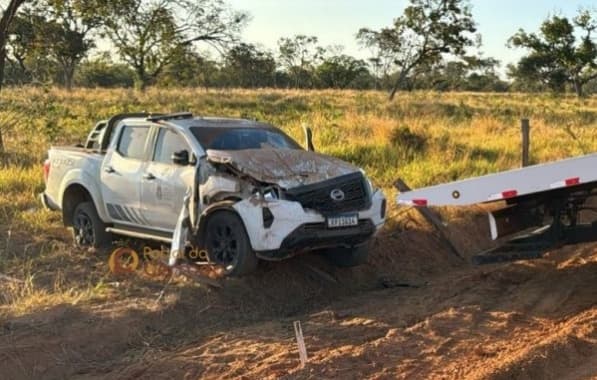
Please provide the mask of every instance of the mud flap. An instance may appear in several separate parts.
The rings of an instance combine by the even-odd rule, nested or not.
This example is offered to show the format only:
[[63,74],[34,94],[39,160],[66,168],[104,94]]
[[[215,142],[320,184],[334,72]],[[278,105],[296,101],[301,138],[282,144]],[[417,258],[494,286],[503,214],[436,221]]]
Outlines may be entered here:
[[168,265],[172,266],[176,265],[178,259],[184,258],[184,256],[189,230],[189,211],[190,195],[188,192],[183,201],[183,206],[179,215],[174,232],[169,256]]

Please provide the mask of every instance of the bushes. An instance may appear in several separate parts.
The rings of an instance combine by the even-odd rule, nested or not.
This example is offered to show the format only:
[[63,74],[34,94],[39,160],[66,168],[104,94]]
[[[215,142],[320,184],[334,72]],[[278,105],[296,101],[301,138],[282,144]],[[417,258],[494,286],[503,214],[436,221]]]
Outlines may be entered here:
[[391,131],[390,140],[391,145],[404,149],[409,150],[415,153],[419,153],[424,152],[427,146],[427,142],[428,138],[424,135],[413,132],[409,127],[405,126],[400,126],[395,128]]
[[85,62],[80,65],[75,75],[75,81],[76,85],[84,87],[110,87],[108,88],[123,87],[128,88],[133,86],[134,82],[134,72],[126,65],[113,63],[104,57],[99,59]]

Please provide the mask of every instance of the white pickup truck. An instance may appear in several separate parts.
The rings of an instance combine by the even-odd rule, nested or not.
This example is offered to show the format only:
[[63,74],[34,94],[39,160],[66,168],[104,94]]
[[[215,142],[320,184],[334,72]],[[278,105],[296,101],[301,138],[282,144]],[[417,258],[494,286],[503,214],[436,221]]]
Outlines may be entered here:
[[111,243],[113,234],[172,243],[180,215],[186,215],[183,242],[206,250],[209,260],[224,266],[230,275],[242,275],[254,270],[258,260],[281,260],[302,251],[323,250],[334,263],[341,266],[353,266],[364,262],[368,254],[368,242],[384,224],[386,201],[382,192],[374,188],[361,169],[338,159],[303,149],[282,131],[270,125],[248,120],[194,117],[191,113],[167,114],[131,114],[118,115],[96,125],[83,147],[52,147],[44,167],[46,188],[41,197],[47,207],[62,211],[65,226],[72,226],[76,245],[99,246]]

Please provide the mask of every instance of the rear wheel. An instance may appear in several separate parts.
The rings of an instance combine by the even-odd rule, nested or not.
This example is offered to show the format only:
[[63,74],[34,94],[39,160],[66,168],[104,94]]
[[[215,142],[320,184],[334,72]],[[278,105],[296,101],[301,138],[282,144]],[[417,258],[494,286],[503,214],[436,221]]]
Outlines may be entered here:
[[327,259],[334,265],[340,267],[352,267],[357,266],[363,264],[367,261],[369,254],[369,244],[366,243],[361,245],[349,248],[341,247],[329,249],[325,252]]
[[206,225],[205,234],[206,249],[211,260],[224,267],[227,275],[234,276],[241,276],[253,272],[256,268],[258,260],[252,249],[242,221],[235,213],[227,211],[219,211],[210,216]]
[[73,236],[75,244],[80,247],[96,247],[96,248],[108,246],[112,240],[110,233],[106,232],[106,225],[99,217],[93,203],[91,202],[82,202],[75,207],[72,220]]

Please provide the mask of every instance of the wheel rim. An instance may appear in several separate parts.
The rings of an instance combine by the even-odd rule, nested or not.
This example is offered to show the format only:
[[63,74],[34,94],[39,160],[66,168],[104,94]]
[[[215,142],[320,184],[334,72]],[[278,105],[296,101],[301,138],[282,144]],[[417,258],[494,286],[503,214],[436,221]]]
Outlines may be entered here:
[[73,222],[73,226],[75,234],[75,240],[78,245],[93,245],[95,241],[93,226],[91,219],[85,212],[80,212],[75,215]]
[[211,227],[209,237],[210,246],[209,253],[213,260],[220,264],[227,266],[233,264],[237,259],[239,251],[239,237],[234,228],[227,224],[219,223]]

